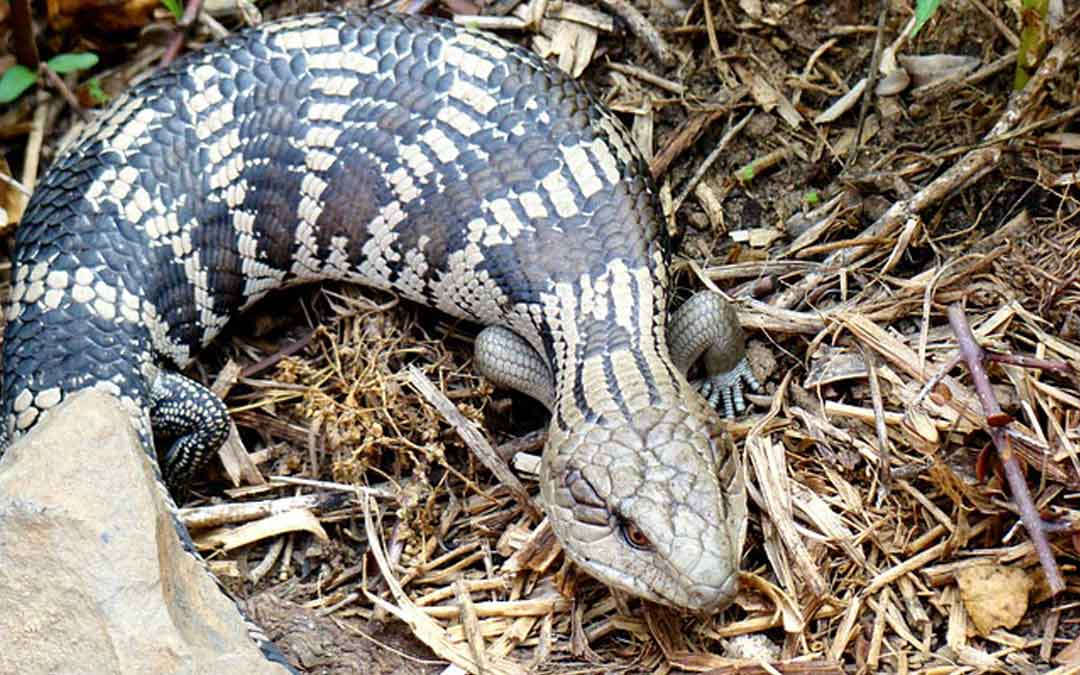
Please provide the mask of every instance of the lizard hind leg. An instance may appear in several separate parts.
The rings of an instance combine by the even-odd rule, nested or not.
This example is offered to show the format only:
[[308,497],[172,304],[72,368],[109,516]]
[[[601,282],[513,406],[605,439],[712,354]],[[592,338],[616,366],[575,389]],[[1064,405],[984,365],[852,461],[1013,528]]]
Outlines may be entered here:
[[155,436],[171,439],[171,443],[162,463],[162,472],[169,489],[183,489],[227,439],[230,429],[230,420],[227,408],[221,399],[199,383],[176,373],[160,371],[150,391],[150,419]]

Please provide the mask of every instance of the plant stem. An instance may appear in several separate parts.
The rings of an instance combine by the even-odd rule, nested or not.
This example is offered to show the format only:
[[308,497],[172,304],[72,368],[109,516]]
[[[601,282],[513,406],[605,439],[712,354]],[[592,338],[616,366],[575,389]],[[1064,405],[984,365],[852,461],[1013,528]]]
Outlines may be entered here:
[[1057,594],[1066,588],[1046,534],[1047,529],[1034,503],[1018,461],[1013,451],[1004,427],[1000,421],[1007,418],[1001,409],[992,389],[989,378],[983,365],[984,353],[976,340],[960,304],[952,304],[948,310],[949,322],[956,336],[959,348],[969,369],[974,387],[990,426],[989,432],[1003,466],[1013,499],[1018,508],[1023,523],[1028,532],[1045,574],[1052,594]]

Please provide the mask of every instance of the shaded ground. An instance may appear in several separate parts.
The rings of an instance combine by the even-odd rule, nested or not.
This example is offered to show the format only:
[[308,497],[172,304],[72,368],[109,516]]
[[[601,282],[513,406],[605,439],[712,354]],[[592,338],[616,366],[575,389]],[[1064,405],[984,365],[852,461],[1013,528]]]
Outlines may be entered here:
[[[621,114],[649,155],[680,255],[676,262],[683,287],[714,284],[740,300],[756,370],[768,389],[753,413],[730,428],[746,455],[754,501],[743,591],[735,607],[717,618],[688,618],[633,603],[625,616],[607,591],[565,564],[539,525],[471,455],[453,430],[407,383],[406,366],[419,366],[496,444],[521,443],[535,458],[543,440],[521,435],[545,426],[539,405],[489,388],[469,365],[472,329],[382,295],[334,286],[293,290],[268,299],[204,356],[194,373],[210,383],[231,362],[241,373],[222,382],[246,445],[263,474],[293,479],[233,490],[214,475],[191,504],[282,498],[301,493],[346,495],[347,502],[316,510],[318,525],[267,523],[273,535],[215,556],[214,567],[240,595],[258,593],[254,614],[310,672],[438,672],[445,660],[483,664],[484,672],[750,672],[763,659],[779,672],[1042,672],[1077,659],[1076,549],[1068,531],[1050,537],[1070,587],[1052,599],[994,458],[986,421],[962,367],[927,394],[919,393],[957,349],[944,312],[959,301],[984,344],[1006,351],[1080,363],[1077,339],[1080,101],[1076,47],[1062,38],[1020,104],[1010,103],[1018,22],[1004,2],[947,2],[917,38],[897,44],[896,54],[970,56],[974,68],[933,85],[912,84],[891,96],[874,96],[860,123],[861,102],[825,121],[820,116],[868,73],[878,31],[877,3],[744,2],[694,6],[685,22],[656,6],[645,13],[678,57],[667,67],[621,24],[608,33],[601,12],[576,21],[544,20],[538,40],[505,33],[541,49],[558,48],[557,59]],[[1016,419],[1009,431],[1043,516],[1075,521],[1080,390],[1070,376],[996,365],[989,372],[1003,408]],[[978,631],[979,611],[1021,605],[1017,624]],[[104,38],[66,38],[130,65],[153,49],[106,49]],[[890,4],[881,32],[882,46],[894,45],[911,10]],[[47,103],[26,98],[4,121],[11,130]],[[67,127],[72,114],[55,104],[50,139]],[[9,160],[22,154],[26,138],[14,131]],[[352,485],[375,485],[371,501],[352,495]],[[527,461],[515,465],[535,495]],[[753,163],[753,179],[740,181],[735,173]],[[954,60],[928,66],[938,75]],[[970,589],[991,589],[985,602]]]
[[391,673],[398,675],[429,675],[443,671],[446,661],[439,660],[398,621],[343,621],[323,616],[277,597],[274,593],[262,593],[245,602],[245,609],[267,631],[275,636],[277,643],[304,672],[323,675],[345,674],[376,675]]

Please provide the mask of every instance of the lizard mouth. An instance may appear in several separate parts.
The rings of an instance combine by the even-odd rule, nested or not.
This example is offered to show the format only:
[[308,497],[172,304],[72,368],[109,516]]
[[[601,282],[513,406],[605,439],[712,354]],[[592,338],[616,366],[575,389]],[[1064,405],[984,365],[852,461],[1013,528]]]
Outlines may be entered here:
[[739,588],[739,579],[737,571],[732,571],[720,586],[704,584],[695,584],[689,591],[687,595],[689,600],[687,604],[688,608],[700,613],[709,615],[717,613],[728,607],[734,600]]
[[675,589],[670,589],[665,593],[641,579],[627,579],[624,571],[595,560],[575,560],[576,563],[593,577],[610,586],[643,599],[681,611],[707,616],[711,616],[729,607],[736,597],[739,587],[738,570],[733,570],[719,585],[698,583]]

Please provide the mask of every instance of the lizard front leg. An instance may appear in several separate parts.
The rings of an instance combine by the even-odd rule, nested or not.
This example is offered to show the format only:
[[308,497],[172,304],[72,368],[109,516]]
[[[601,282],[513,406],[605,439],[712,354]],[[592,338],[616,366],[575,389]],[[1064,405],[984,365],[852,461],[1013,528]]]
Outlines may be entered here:
[[745,338],[733,306],[721,294],[711,291],[700,291],[693,296],[669,316],[667,336],[670,354],[676,366],[685,373],[696,360],[703,357],[706,375],[700,385],[701,392],[715,409],[722,399],[725,416],[730,417],[745,410],[744,386],[758,392],[762,387],[753,374],[746,359]]

